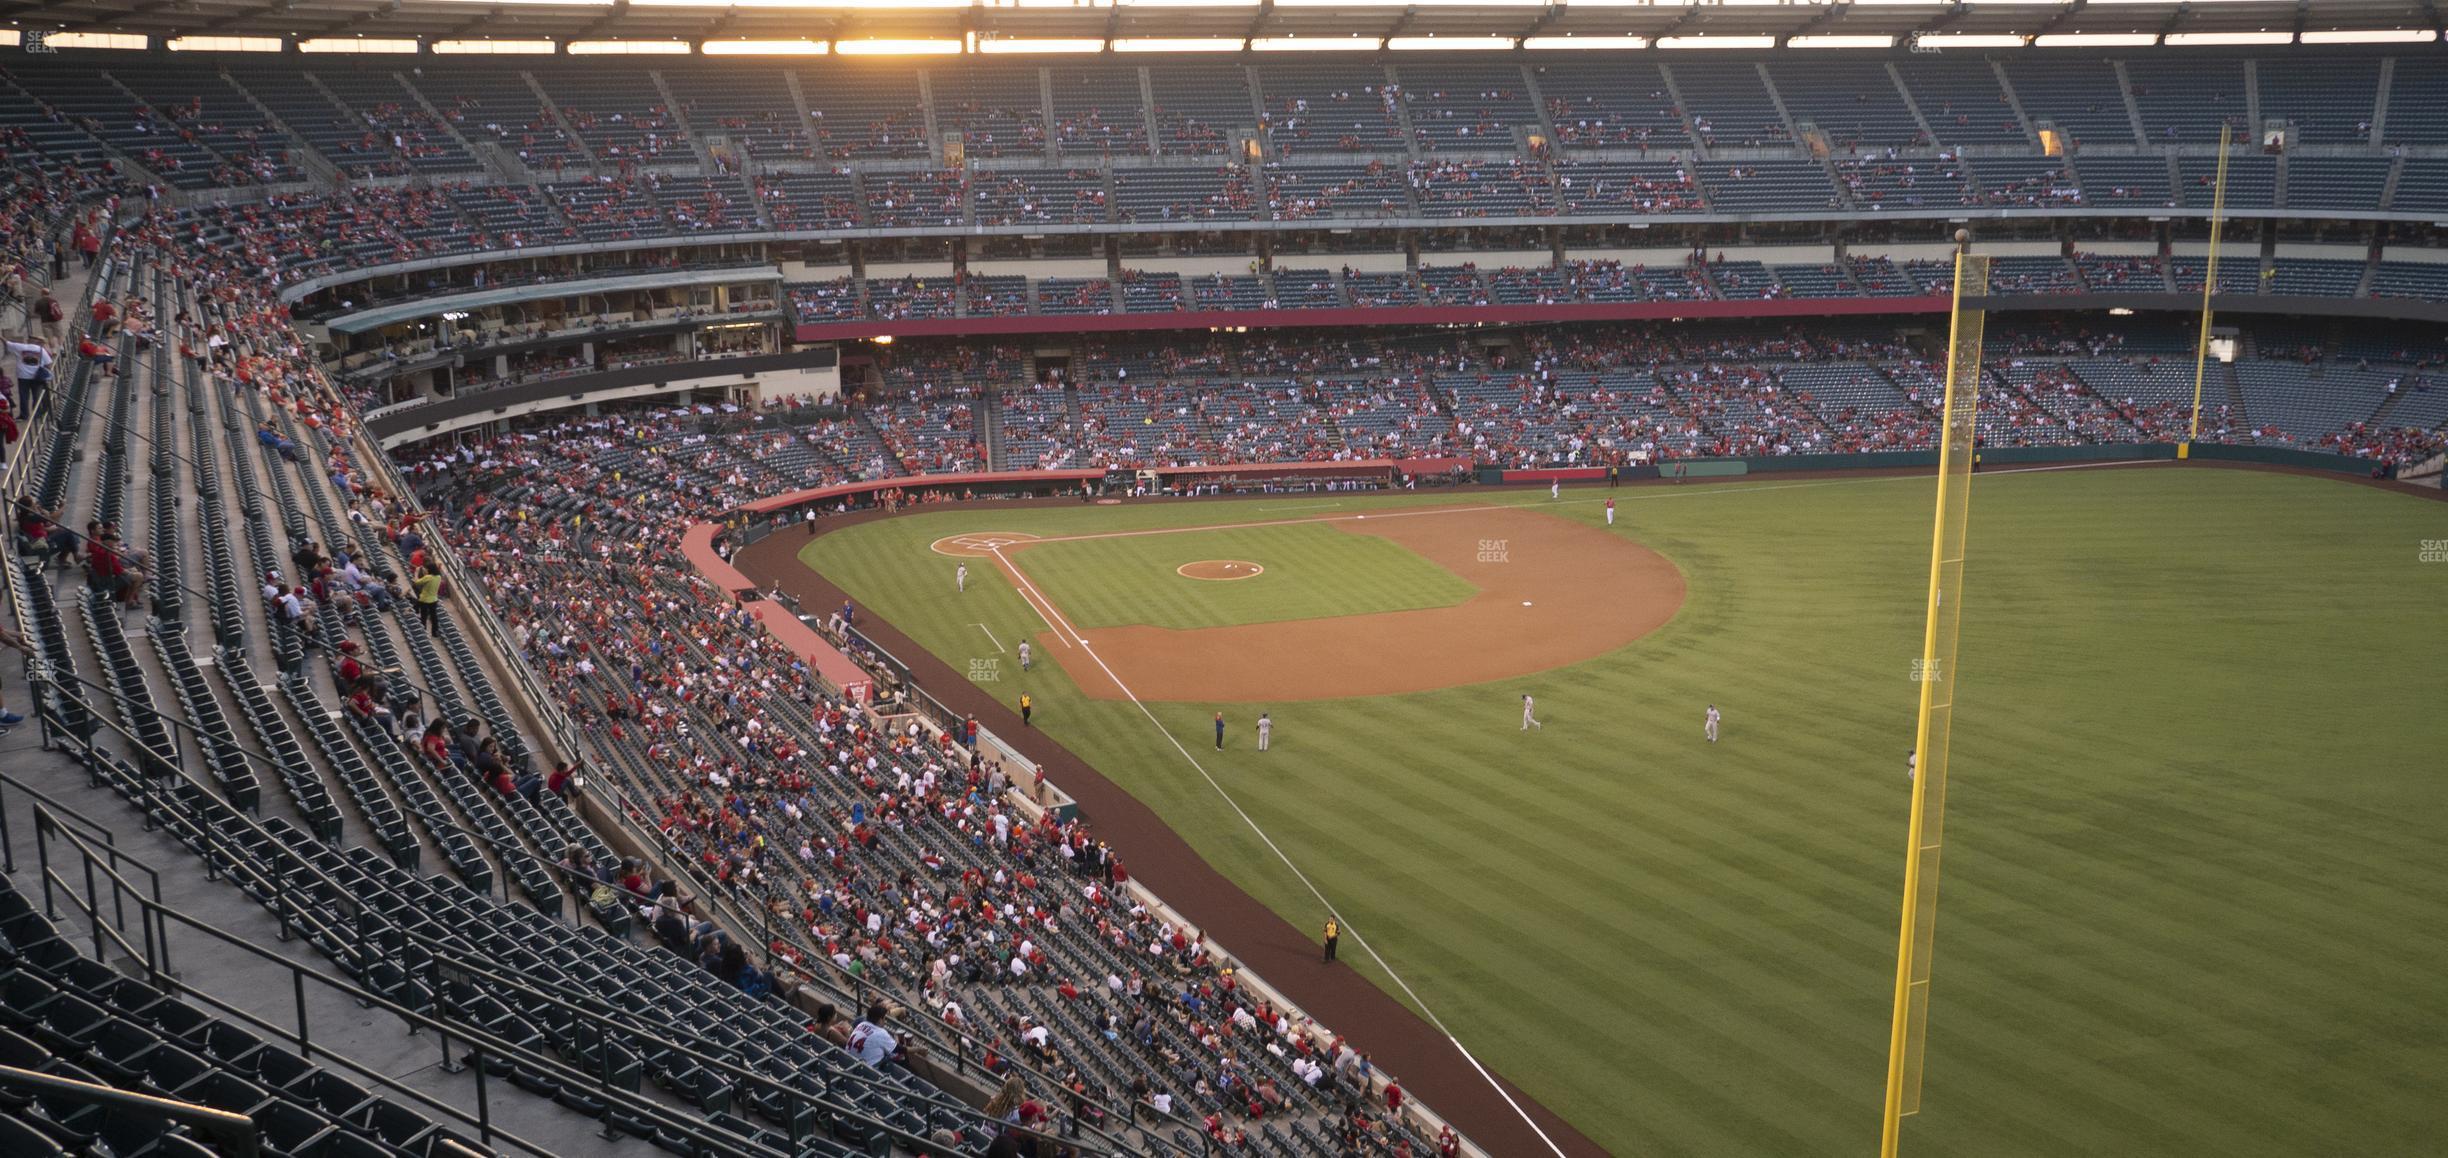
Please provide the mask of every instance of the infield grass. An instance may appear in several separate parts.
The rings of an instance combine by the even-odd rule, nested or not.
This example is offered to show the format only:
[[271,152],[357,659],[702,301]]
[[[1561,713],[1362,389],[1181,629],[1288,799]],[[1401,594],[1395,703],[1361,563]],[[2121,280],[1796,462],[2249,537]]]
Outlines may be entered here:
[[[1910,1152],[1963,1156],[2420,1154],[2448,1135],[2448,783],[2437,657],[2448,650],[2448,564],[2417,563],[2421,539],[2448,539],[2448,507],[2325,479],[2226,470],[2116,468],[1978,476],[1973,487],[1948,836],[1937,935],[1924,1111],[1904,1126]],[[1620,652],[1530,680],[1548,727],[1522,735],[1512,684],[1270,707],[1276,750],[1206,750],[1207,705],[1150,705],[1473,1052],[1618,1154],[1859,1155],[1876,1146],[1900,881],[1931,502],[1928,480],[1837,479],[1619,490],[1619,525],[1682,567],[1690,597],[1673,622]],[[806,559],[958,668],[1014,636],[1043,629],[999,575],[955,598],[926,544],[981,525],[1053,535],[1257,519],[1242,502],[920,515],[854,527],[816,541]],[[1037,672],[996,685],[1036,694],[1036,722],[1151,804],[1212,861],[1301,928],[1318,924],[1318,905],[1131,703],[1086,699],[1042,651]],[[1596,501],[1548,505],[1544,493],[1494,496],[1598,523]],[[1722,743],[1701,742],[1701,714],[1714,701],[1726,715]],[[1387,982],[1348,936],[1343,961]]]
[[[1083,628],[1142,624],[1179,630],[1281,620],[1308,619],[1449,606],[1469,598],[1477,589],[1466,580],[1388,540],[1349,533],[1322,522],[1166,533],[1143,533],[1036,544],[1010,552],[1010,558],[1050,595],[1073,625]],[[1200,560],[1255,563],[1264,570],[1248,579],[1206,580],[1183,577],[1178,568]]]

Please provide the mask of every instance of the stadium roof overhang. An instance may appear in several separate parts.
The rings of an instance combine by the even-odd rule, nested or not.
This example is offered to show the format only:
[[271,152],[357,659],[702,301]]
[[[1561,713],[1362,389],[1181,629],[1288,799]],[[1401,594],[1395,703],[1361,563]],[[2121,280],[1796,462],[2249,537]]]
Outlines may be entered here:
[[1582,0],[1574,3],[1486,0],[942,0],[806,3],[791,0],[0,0],[0,21],[26,31],[131,33],[166,41],[172,37],[379,38],[429,42],[466,39],[723,41],[728,40],[916,40],[961,42],[1016,39],[1094,42],[1098,47],[1129,39],[1334,40],[1369,49],[1392,37],[1516,42],[1533,37],[1613,37],[1699,48],[1684,38],[1744,38],[1723,43],[1760,48],[1796,37],[1886,37],[1905,45],[1922,36],[1997,37],[2319,33],[2340,30],[2408,30],[2440,35],[2443,23],[2437,0],[2019,0],[1796,2],[1789,0]]

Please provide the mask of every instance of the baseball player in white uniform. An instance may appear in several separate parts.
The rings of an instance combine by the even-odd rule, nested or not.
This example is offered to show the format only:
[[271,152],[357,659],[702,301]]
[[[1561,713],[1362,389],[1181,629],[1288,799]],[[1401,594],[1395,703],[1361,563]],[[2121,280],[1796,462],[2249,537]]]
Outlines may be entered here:
[[1610,527],[1615,524],[1616,512],[1615,501],[1612,497],[1606,500],[1605,511],[1605,524]]
[[1266,713],[1262,712],[1258,718],[1256,725],[1257,735],[1257,749],[1262,752],[1270,749],[1272,724],[1270,716]]
[[1907,760],[1907,769],[1908,783],[1917,778],[1917,749],[1908,751]]
[[956,566],[956,590],[965,593],[968,570],[966,563],[962,563]]
[[1025,672],[1031,670],[1032,652],[1030,643],[1024,639],[1017,644],[1017,655],[1020,667]]
[[1707,708],[1705,718],[1705,735],[1708,742],[1713,743],[1717,742],[1720,722],[1720,711],[1711,703]]
[[1560,500],[1560,479],[1551,479],[1551,500]]
[[1534,700],[1532,695],[1525,693],[1522,697],[1522,717],[1521,730],[1530,730],[1534,728],[1543,728],[1543,724],[1534,717]]

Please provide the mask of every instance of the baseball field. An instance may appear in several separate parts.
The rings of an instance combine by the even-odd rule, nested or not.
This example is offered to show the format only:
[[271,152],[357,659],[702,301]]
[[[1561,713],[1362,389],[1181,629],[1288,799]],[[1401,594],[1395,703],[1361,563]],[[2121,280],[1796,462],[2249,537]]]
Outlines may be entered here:
[[[854,525],[810,542],[802,561],[1006,703],[1030,693],[1036,724],[1149,805],[1211,863],[1296,926],[1317,927],[1315,884],[1350,920],[1341,960],[1442,1022],[1477,1056],[1611,1151],[1627,1154],[1860,1154],[1875,1145],[1893,970],[1932,491],[1927,478],[1828,477],[1620,489],[1611,529],[1598,490],[1247,499],[928,512]],[[2334,480],[2237,470],[2116,467],[1985,474],[1975,479],[1924,1108],[1904,1129],[1915,1152],[1953,1155],[2422,1153],[2448,1132],[2448,783],[2439,658],[2448,648],[2448,562],[2423,562],[2425,540],[2448,540],[2448,506]],[[1720,742],[1701,736],[1709,704],[1724,713]],[[1255,749],[1259,712],[1274,721],[1272,751]],[[1521,729],[1524,693],[1544,726]]]

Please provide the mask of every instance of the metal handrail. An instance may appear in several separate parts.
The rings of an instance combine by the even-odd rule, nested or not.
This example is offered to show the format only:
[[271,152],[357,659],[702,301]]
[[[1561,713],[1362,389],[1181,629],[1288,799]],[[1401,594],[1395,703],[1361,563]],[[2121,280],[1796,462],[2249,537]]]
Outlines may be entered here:
[[[214,865],[208,857],[208,871],[217,868],[234,873],[243,872],[274,900],[273,908],[285,935],[293,923],[310,939],[338,943],[362,943],[362,937],[352,930],[327,919],[324,912],[290,901],[292,870],[337,895],[350,896],[354,893],[324,872],[319,866],[301,857],[292,857],[295,863],[265,877],[227,844],[227,837],[215,823],[196,823],[193,830],[211,848],[222,864]],[[786,1086],[736,1064],[699,1051],[652,1028],[628,1023],[617,1027],[637,1041],[686,1056],[701,1065],[724,1072],[744,1088],[757,1088],[780,1097],[806,1102],[888,1133],[900,1134],[896,1128],[857,1109],[842,1106]],[[401,936],[421,942],[437,964],[448,959],[453,970],[482,973],[491,981],[563,1008],[604,1026],[610,1018],[628,1022],[629,1017],[597,996],[578,991],[584,1002],[606,1006],[593,1010],[503,974],[452,959],[459,949],[400,928]],[[276,847],[285,847],[281,839],[245,814],[227,806],[174,762],[177,776],[202,791],[202,798],[220,807],[219,822],[237,825]],[[139,777],[148,798],[143,804],[148,817],[163,808],[155,798],[158,789],[150,777]],[[149,911],[159,910],[228,939],[227,935],[139,896],[139,902]],[[120,734],[125,741],[145,751],[143,741],[117,724],[104,720],[103,725]],[[152,960],[151,950],[141,953],[112,931],[111,939],[119,942],[128,956],[141,960]],[[51,692],[84,706],[90,714],[95,710],[82,699],[53,686]],[[248,945],[243,946],[249,951],[289,964],[285,959]],[[481,1034],[463,1027],[451,1031],[473,1040]],[[104,875],[125,885],[116,872],[103,868]],[[84,850],[87,846],[72,833],[62,833]],[[1118,1154],[1131,1152],[1117,1143],[1112,1152]],[[914,1138],[908,1144],[922,1147],[930,1144]],[[592,1082],[593,1076],[581,1075],[577,1079],[580,1083]],[[148,931],[148,942],[161,941]],[[97,922],[97,940],[102,935],[101,922]],[[38,674],[37,692],[44,682]],[[392,1009],[390,1002],[376,1002]],[[320,978],[322,974],[305,971]]]
[[[59,407],[65,386],[67,370],[72,361],[81,372],[86,366],[85,360],[63,341],[63,349],[54,353],[54,367],[51,387],[41,391],[41,398],[21,422],[27,451],[11,456],[4,470],[0,468],[0,490],[13,502],[38,460],[48,457],[48,448],[38,454],[33,451],[34,437],[48,416]],[[116,256],[107,256],[98,260],[71,317],[82,318],[89,316],[92,297],[97,287],[106,284],[114,272],[117,261]],[[66,332],[79,335],[88,332],[91,323],[81,321],[70,326]]]
[[[419,1028],[433,1028],[442,1040],[447,1065],[449,1034],[455,1033],[484,1052],[546,1071],[565,1083],[585,1086],[609,1102],[622,1102],[624,1110],[657,1120],[658,1125],[677,1125],[681,1132],[702,1135],[714,1133],[712,1126],[676,1115],[651,1100],[598,1081],[567,1062],[509,1043],[482,1029],[471,1029],[453,1017],[420,1014],[348,981],[292,961],[191,916],[138,895],[138,906],[157,923],[168,917],[264,960],[280,964],[290,971],[300,994],[304,980],[310,978],[368,1007],[380,1007]],[[779,1096],[786,1104],[799,1103],[868,1125],[919,1153],[957,1158],[958,1151],[950,1151],[926,1139],[825,1097],[792,1088],[752,1071],[634,1026],[611,1026],[598,1021],[598,1041],[613,1041],[612,1030],[625,1030],[632,1042],[649,1048],[667,1048],[699,1065],[718,1070],[744,1087]],[[486,966],[431,953],[438,1007],[447,1007],[439,998],[452,975],[481,977],[487,984],[510,990],[526,1001],[542,1002],[578,1017],[590,1017],[589,1011],[548,991]],[[92,874],[98,868],[116,889],[134,889],[123,877],[96,863],[97,851],[73,833],[58,830],[56,819],[37,809],[37,831],[62,836],[84,857],[88,872],[88,894],[80,910],[131,958],[154,965],[118,932],[99,920]],[[160,976],[158,983],[198,997],[261,1028],[284,1032],[173,977]],[[390,1087],[389,1079],[325,1050],[321,1055]],[[453,947],[403,928],[397,932],[431,950],[449,950]],[[300,1028],[294,1036],[303,1055],[313,1047],[305,1026],[301,996]],[[778,1153],[748,1138],[733,1151],[770,1155]],[[1124,1148],[1107,1151],[1079,1149],[1074,1138],[1068,1143],[1074,1151],[1087,1155],[1129,1153]],[[167,943],[167,926],[159,926],[162,935],[148,939],[148,946]],[[504,1134],[513,1143],[542,1155],[529,1142]],[[1020,1132],[1052,1142],[1055,1136],[1021,1128]],[[69,886],[45,868],[52,883]],[[480,1121],[489,1142],[494,1130]],[[463,1112],[442,1107],[464,1121]],[[603,1003],[588,994],[591,1003]]]
[[[275,898],[274,911],[281,921],[284,939],[294,923],[304,935],[338,941],[352,939],[346,930],[335,929],[319,913],[287,902],[288,873],[275,873],[267,880],[227,847],[225,834],[212,824],[196,825],[199,836],[215,850],[227,871],[247,876]],[[160,753],[114,718],[101,712],[92,702],[63,685],[60,676],[98,692],[109,691],[77,674],[47,671],[28,673],[39,700],[46,689],[56,698],[82,706],[93,721],[119,735],[132,748],[153,758],[159,766],[175,768],[179,777],[200,790],[202,798],[218,803],[220,798],[207,786],[193,779],[175,753]],[[916,1008],[914,1021],[932,1032],[920,1035],[940,1048],[948,1037],[957,1048],[951,1051],[956,1068],[966,1069],[970,1053],[986,1051],[982,1040],[939,1019],[932,1011]],[[252,818],[234,809],[228,809],[226,819],[277,845],[279,839]],[[710,900],[729,911],[735,925],[743,931],[757,926],[728,904],[728,899],[719,890],[707,892]],[[317,883],[344,895],[347,891],[312,864],[301,860],[299,864]],[[142,709],[153,719],[191,733],[195,731],[192,724],[149,707]],[[145,810],[149,818],[161,808],[154,796],[159,788],[150,777],[139,778],[146,791]],[[737,1069],[722,1061],[697,1054],[676,1042],[662,1042],[715,1068]],[[1110,1116],[1117,1115],[1129,1121],[1128,1108],[1099,1099],[1089,1103]],[[1013,1058],[1014,1067],[1023,1069],[1049,1088],[1059,1085],[1048,1075]],[[264,764],[272,774],[279,772],[268,756],[239,747],[245,759]],[[1177,1152],[1178,1148],[1158,1134],[1149,1131],[1144,1135],[1164,1151]],[[822,962],[821,968],[839,974],[841,967],[819,953],[810,958]],[[812,979],[820,974],[801,963],[792,969]],[[865,981],[845,973],[855,983],[854,987],[861,995],[869,991]],[[752,1083],[767,1080],[747,1071],[740,1071]],[[674,856],[678,863],[693,865],[687,858]],[[864,1118],[863,1114],[851,1110],[847,1116]],[[651,1036],[652,1031],[635,1031],[641,1036]],[[53,731],[45,714],[46,732]],[[1102,1137],[1102,1131],[1082,1126]],[[1117,1143],[1117,1150],[1128,1150]]]
[[[489,601],[470,601],[476,613],[467,617],[493,644],[498,654],[514,659],[508,665],[532,709],[541,718],[555,746],[565,756],[581,752],[576,733],[556,701],[549,697],[508,645],[508,635],[495,616]],[[650,835],[635,825],[628,810],[634,805],[623,796],[615,798],[605,810],[644,847],[661,849],[667,863],[694,867],[658,831]],[[29,453],[12,456],[0,472],[0,494],[13,500],[29,478],[40,455]],[[61,417],[59,413],[65,392],[64,384],[43,391],[37,409],[27,417],[28,446],[45,425]],[[412,510],[422,514],[413,494],[386,455],[378,451],[368,455],[361,444],[357,459],[377,464],[395,494],[399,494]],[[82,316],[93,294],[112,277],[121,260],[115,253],[99,259],[88,282],[76,316]],[[465,585],[470,579],[449,545],[437,542],[428,555],[439,560],[455,585]],[[268,771],[277,778],[280,765],[268,756],[232,742],[232,746],[260,772]],[[194,730],[187,721],[155,711],[151,715],[177,729]],[[700,888],[713,903],[728,910],[731,904],[716,889]],[[14,613],[21,635],[31,630],[22,607]],[[728,914],[741,931],[754,926],[735,910]],[[12,535],[10,549],[4,553],[13,568],[15,564]],[[362,427],[352,424],[351,438],[362,438]],[[188,593],[202,598],[204,594],[180,584]],[[180,762],[174,758],[163,761],[166,766],[178,766]],[[130,734],[128,741],[142,748],[144,744]],[[116,232],[106,235],[106,251]],[[60,359],[57,364],[65,368],[68,360]],[[96,711],[96,720],[107,719]],[[159,758],[161,753],[147,753]],[[90,713],[93,705],[85,704]]]
[[253,1158],[260,1153],[256,1124],[246,1116],[195,1103],[172,1100],[124,1090],[105,1085],[54,1076],[12,1066],[0,1065],[0,1086],[14,1086],[52,1094],[61,1094],[110,1108],[113,1113],[128,1112],[159,1117],[192,1128],[214,1141],[231,1158]]
[[[750,919],[731,894],[696,872],[693,859],[683,854],[661,830],[640,824],[645,815],[619,786],[600,777],[586,787],[608,797],[608,811],[617,826],[647,848],[659,850],[668,866],[680,866],[679,875],[702,887],[697,890],[740,932],[756,928],[763,922]],[[514,649],[489,600],[470,600],[466,622],[473,623],[503,658],[536,716],[542,720],[549,739],[566,754],[575,755],[589,742],[581,739],[557,700],[548,695]],[[971,1053],[986,1050],[985,1040],[942,1020],[930,1010],[915,1006],[909,1018],[921,1041],[929,1039],[961,1069],[966,1069]],[[811,980],[837,974],[845,997],[855,991],[862,1006],[871,992],[882,992],[862,977],[844,970],[810,946],[796,925],[787,925],[790,943],[808,952],[802,961],[781,967]],[[217,800],[210,788],[193,779],[175,758],[166,759],[86,699],[63,686],[58,673],[47,673],[51,678],[42,681],[59,700],[81,706],[99,724],[120,735],[127,743],[178,770],[180,778],[201,790],[206,799]],[[225,836],[210,825],[198,826],[205,841],[218,849],[230,869],[257,881],[278,896],[287,883],[281,879],[265,880],[225,849]],[[357,458],[373,462],[412,512],[425,513],[387,455],[361,452]],[[293,924],[308,932],[330,930],[318,915],[276,901],[285,937]],[[457,582],[470,582],[470,576],[454,550],[437,539],[430,553]],[[243,759],[277,775],[279,765],[265,754],[240,748]],[[1099,1100],[1090,1103],[1102,1111],[1129,1120],[1128,1103]],[[60,391],[46,391],[46,409],[38,414],[57,422]],[[174,728],[194,732],[187,722],[148,707],[144,710],[154,719],[168,722]],[[1052,1077],[1014,1057],[1013,1066],[1045,1083],[1052,1083]],[[270,840],[270,834],[250,819],[232,810],[230,818]],[[112,257],[99,266],[88,293],[110,276]],[[149,815],[154,811],[152,797],[159,786],[143,778]],[[347,438],[364,444],[363,425],[352,424]],[[70,672],[65,677],[104,693],[110,691]],[[1178,1148],[1152,1132],[1147,1136],[1168,1152]],[[22,460],[9,463],[11,475],[23,476]],[[770,936],[759,952],[770,956]],[[17,614],[23,627],[24,609]],[[46,713],[46,732],[52,722]]]
[[[137,896],[142,918],[149,918],[147,946],[165,943],[171,920],[290,972],[299,1025],[292,1029],[275,1025],[160,969],[156,961],[98,916],[97,887],[89,881],[87,895],[77,909],[124,954],[146,965],[150,985],[201,1000],[218,1012],[293,1041],[302,1060],[325,1059],[479,1130],[480,1137],[488,1146],[498,1137],[539,1158],[552,1158],[557,1152],[491,1126],[483,1065],[478,1065],[479,1111],[476,1117],[344,1056],[314,1049],[303,1004],[304,984],[309,979],[368,1008],[382,1008],[417,1029],[434,1029],[448,1068],[452,1033],[481,1052],[544,1071],[566,1083],[583,1086],[626,1111],[693,1138],[727,1141],[703,1121],[692,1121],[655,1101],[608,1085],[591,1085],[597,1079],[555,1059],[497,1038],[485,1031],[422,1014],[354,984],[289,959],[174,908]],[[85,860],[89,878],[96,869],[93,850],[74,834],[53,828],[48,830],[66,840]],[[772,1158],[787,1157],[743,1137],[729,1151]],[[80,900],[73,889],[46,867],[46,883],[65,887],[72,904]],[[133,887],[107,868],[99,869],[115,889]]]

